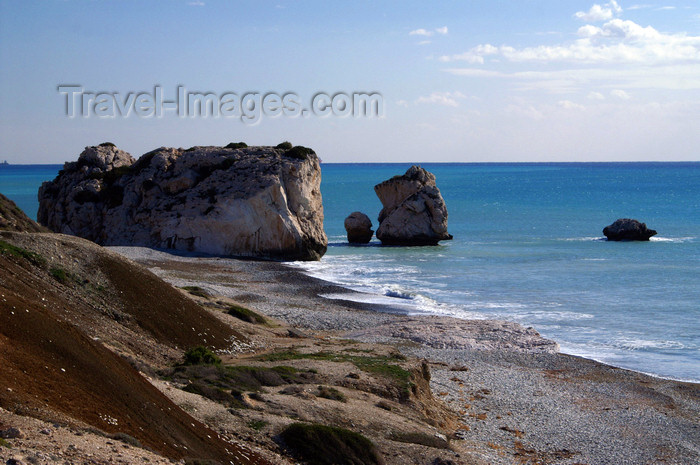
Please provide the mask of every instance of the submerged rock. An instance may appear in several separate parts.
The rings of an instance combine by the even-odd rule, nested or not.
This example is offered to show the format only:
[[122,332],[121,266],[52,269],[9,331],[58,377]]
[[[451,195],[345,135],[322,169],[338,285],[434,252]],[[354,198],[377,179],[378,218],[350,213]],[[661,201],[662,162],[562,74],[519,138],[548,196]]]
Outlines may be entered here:
[[371,229],[372,225],[370,218],[365,214],[361,212],[353,212],[345,219],[344,224],[347,233],[348,243],[363,244],[369,243],[373,235],[374,231]]
[[195,147],[186,150],[163,147],[147,153],[136,161],[129,154],[108,143],[84,149],[77,162],[69,162],[54,180],[43,184],[39,192],[39,221],[54,231],[83,237],[103,245],[134,245],[223,255],[285,260],[318,260],[326,251],[327,239],[323,229],[323,211],[320,187],[321,176],[319,160],[313,150],[296,147],[297,151],[271,147]]
[[624,218],[617,220],[612,224],[603,229],[603,234],[611,241],[648,241],[653,236],[657,234],[656,230],[648,229],[645,223],[641,223],[634,219]]
[[447,221],[448,213],[445,203],[435,182],[435,175],[420,167],[415,165],[410,167],[404,175],[394,177],[375,186],[375,191],[383,206],[379,216],[380,224],[376,234],[383,244],[415,246],[424,245],[436,245],[439,241],[453,239],[447,231]]

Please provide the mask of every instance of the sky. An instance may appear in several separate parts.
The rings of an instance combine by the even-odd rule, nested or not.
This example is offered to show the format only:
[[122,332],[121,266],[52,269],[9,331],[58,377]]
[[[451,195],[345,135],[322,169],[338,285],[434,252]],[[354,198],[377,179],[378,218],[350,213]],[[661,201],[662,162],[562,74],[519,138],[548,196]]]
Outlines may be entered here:
[[[76,159],[84,147],[110,141],[136,157],[160,146],[223,145],[241,140],[251,145],[275,145],[285,140],[313,148],[325,162],[699,161],[700,139],[700,4],[695,0],[640,3],[575,1],[330,1],[98,0],[0,0],[0,160],[16,163],[59,163]],[[179,115],[176,110],[150,111],[148,99],[135,102],[137,94],[154,95],[157,86],[164,101],[175,101],[178,91],[213,94],[219,115]],[[343,96],[358,93],[381,95],[380,115],[343,115]],[[306,113],[283,113],[274,99],[263,113],[262,98],[270,93],[281,97],[291,94]],[[311,99],[318,94],[342,96],[328,114],[314,114]],[[249,111],[258,110],[260,116],[245,120],[239,97],[246,95]],[[66,115],[68,100],[78,102],[71,117]],[[233,95],[233,103],[224,114],[222,102]]]

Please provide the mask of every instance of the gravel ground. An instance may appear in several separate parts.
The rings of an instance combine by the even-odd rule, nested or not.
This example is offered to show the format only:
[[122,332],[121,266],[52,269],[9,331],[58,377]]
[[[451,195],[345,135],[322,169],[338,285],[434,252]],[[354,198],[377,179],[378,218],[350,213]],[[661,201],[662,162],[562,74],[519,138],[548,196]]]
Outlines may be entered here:
[[407,354],[431,361],[432,391],[461,415],[462,424],[455,434],[454,443],[478,451],[485,463],[500,464],[524,463],[553,464],[700,464],[700,385],[660,379],[608,366],[589,360],[557,353],[555,344],[542,338],[532,329],[501,322],[475,321],[450,324],[449,319],[407,317],[391,307],[362,304],[341,299],[324,299],[321,294],[349,294],[353,291],[310,277],[282,264],[276,263],[178,255],[134,247],[111,247],[116,251],[145,265],[161,277],[177,286],[199,286],[213,294],[224,295],[262,313],[308,331],[325,331],[341,337],[352,337],[371,342],[392,342]]

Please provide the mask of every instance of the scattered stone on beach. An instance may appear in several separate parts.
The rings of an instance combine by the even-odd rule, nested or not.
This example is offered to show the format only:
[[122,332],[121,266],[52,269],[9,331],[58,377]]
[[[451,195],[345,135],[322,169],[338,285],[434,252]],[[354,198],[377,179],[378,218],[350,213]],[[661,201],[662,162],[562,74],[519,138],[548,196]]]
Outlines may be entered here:
[[372,224],[370,218],[362,212],[357,211],[352,213],[345,219],[344,224],[347,234],[348,242],[352,244],[364,244],[369,243],[373,235]]
[[414,165],[409,168],[404,175],[396,176],[379,184],[374,187],[376,193],[383,205],[379,218],[379,227],[376,234],[383,244],[388,245],[420,246],[425,245],[437,245],[438,241],[453,239],[447,231],[447,222],[448,212],[444,201],[436,184],[434,175],[421,167]]
[[321,174],[319,159],[312,150],[302,147],[248,147],[243,144],[231,144],[226,147],[158,148],[136,160],[110,143],[84,149],[77,162],[67,162],[55,180],[43,184],[39,192],[39,221],[54,231],[79,236],[104,245],[136,245],[228,256],[241,256],[281,260],[318,260],[326,252],[327,240],[323,227],[323,208],[320,188]]
[[656,230],[648,229],[645,223],[641,223],[635,219],[623,218],[618,220],[603,229],[603,233],[609,241],[648,241],[653,236],[657,234]]
[[346,334],[347,337],[368,341],[392,339],[403,339],[408,340],[431,347],[440,349],[512,351],[530,353],[558,353],[559,347],[557,343],[543,337],[533,328],[527,328],[517,323],[494,320],[465,320],[448,317],[432,316],[402,318],[380,326],[353,332]]

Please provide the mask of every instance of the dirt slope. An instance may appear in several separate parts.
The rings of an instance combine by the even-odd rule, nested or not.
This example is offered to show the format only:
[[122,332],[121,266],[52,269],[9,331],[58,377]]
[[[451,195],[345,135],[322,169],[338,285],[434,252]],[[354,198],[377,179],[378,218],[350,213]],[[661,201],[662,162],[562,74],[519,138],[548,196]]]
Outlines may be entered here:
[[[218,438],[217,434],[185,413],[157,390],[124,358],[117,356],[103,345],[119,342],[104,340],[111,334],[103,329],[101,334],[87,333],[71,322],[91,313],[101,313],[91,304],[101,299],[91,294],[107,293],[102,297],[128,316],[110,320],[103,316],[95,317],[104,324],[131,326],[132,333],[141,328],[141,338],[151,336],[156,345],[187,347],[202,343],[202,338],[207,337],[213,346],[223,347],[238,334],[149,272],[134,264],[111,254],[96,251],[96,247],[79,240],[53,235],[36,235],[3,233],[0,238],[5,244],[12,242],[40,254],[20,256],[5,248],[0,257],[0,407],[40,417],[54,411],[110,433],[127,433],[158,452],[175,459],[190,457],[212,459],[227,463],[265,463],[249,451]],[[52,241],[65,250],[72,249],[90,257],[106,278],[94,291],[81,276],[85,269],[69,268],[63,281],[56,272],[57,258],[51,251]]]

